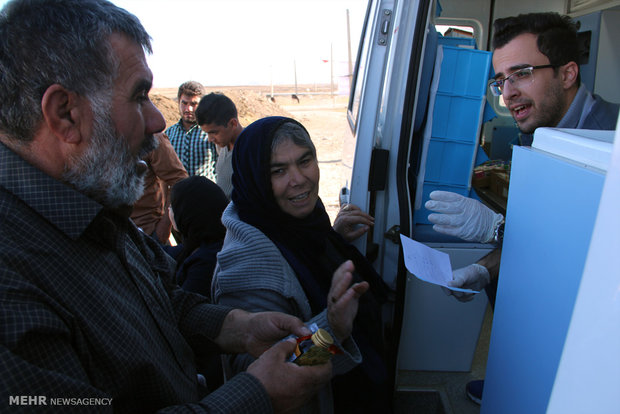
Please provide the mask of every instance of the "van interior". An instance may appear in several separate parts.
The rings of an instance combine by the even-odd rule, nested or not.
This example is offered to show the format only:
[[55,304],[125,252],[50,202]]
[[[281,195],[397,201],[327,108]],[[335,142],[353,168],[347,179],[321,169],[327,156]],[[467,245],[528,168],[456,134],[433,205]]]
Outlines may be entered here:
[[[493,22],[498,18],[533,12],[556,12],[569,15],[578,25],[582,51],[580,69],[582,81],[590,91],[611,102],[620,102],[620,47],[620,1],[590,0],[438,0],[432,1],[370,0],[356,62],[348,110],[350,133],[345,139],[343,156],[346,172],[342,180],[347,201],[359,205],[375,217],[375,226],[365,239],[357,242],[357,247],[364,252],[395,293],[386,319],[387,339],[394,351],[396,412],[419,413],[477,413],[486,411],[466,398],[465,386],[468,381],[484,378],[494,314],[485,294],[478,294],[471,302],[461,303],[443,293],[439,287],[420,280],[406,270],[399,237],[405,236],[448,254],[454,270],[472,263],[493,250],[494,246],[467,242],[435,232],[427,218],[429,211],[423,207],[432,190],[447,190],[477,199],[506,216],[513,150],[522,144],[520,134],[502,100],[489,92],[488,84],[493,75],[491,43]],[[523,393],[527,393],[529,384],[523,384]]]

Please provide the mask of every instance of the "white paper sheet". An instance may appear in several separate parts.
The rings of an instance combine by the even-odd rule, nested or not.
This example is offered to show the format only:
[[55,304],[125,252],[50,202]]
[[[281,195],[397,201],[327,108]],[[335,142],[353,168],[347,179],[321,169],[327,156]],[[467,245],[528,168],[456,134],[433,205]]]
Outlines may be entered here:
[[436,250],[400,234],[403,249],[405,265],[408,271],[421,280],[444,287],[454,291],[477,293],[479,292],[469,289],[464,289],[448,286],[448,282],[452,280],[452,267],[450,261],[449,255],[443,252]]

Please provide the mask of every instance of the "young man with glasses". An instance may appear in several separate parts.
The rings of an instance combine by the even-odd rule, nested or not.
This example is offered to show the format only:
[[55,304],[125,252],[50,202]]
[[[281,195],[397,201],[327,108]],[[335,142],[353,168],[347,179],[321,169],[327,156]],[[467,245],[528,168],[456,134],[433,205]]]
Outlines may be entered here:
[[[576,26],[568,16],[562,16],[556,13],[532,13],[495,20],[494,24],[493,53],[493,65],[496,75],[489,85],[492,93],[497,96],[501,95],[521,133],[521,145],[531,146],[535,129],[541,127],[607,130],[615,130],[620,106],[605,101],[598,96],[592,95],[580,81],[579,66],[580,51]],[[493,306],[499,271],[504,216],[495,213],[477,201],[454,193],[437,191],[432,193],[424,207],[435,212],[428,216],[436,231],[476,242],[497,243],[498,248],[475,264],[454,271],[451,286],[476,290],[485,289]],[[474,402],[481,403],[483,380],[469,382],[467,386],[468,395]],[[450,292],[460,301],[473,300],[473,293]]]
[[522,145],[531,145],[533,131],[539,127],[548,127],[611,130],[615,129],[619,106],[605,101],[596,95],[592,95],[580,81],[579,66],[580,51],[576,26],[568,16],[562,16],[555,13],[531,13],[497,20],[494,25],[495,31],[493,42],[493,65],[496,75],[490,86],[493,94],[501,94],[516,123],[522,134]]

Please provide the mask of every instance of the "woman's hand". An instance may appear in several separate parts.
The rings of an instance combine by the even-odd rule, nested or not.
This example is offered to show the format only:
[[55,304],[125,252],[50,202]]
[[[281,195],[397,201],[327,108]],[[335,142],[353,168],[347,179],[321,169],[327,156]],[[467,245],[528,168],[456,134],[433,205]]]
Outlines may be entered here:
[[340,209],[334,221],[333,229],[341,235],[346,241],[351,242],[366,233],[370,227],[374,225],[374,218],[361,210],[359,207],[353,204],[344,204]]
[[330,290],[328,294],[327,317],[331,328],[337,340],[341,342],[348,338],[351,334],[353,322],[358,310],[359,298],[368,290],[369,286],[368,282],[362,282],[351,285],[354,268],[352,261],[348,260],[339,266],[333,276]]

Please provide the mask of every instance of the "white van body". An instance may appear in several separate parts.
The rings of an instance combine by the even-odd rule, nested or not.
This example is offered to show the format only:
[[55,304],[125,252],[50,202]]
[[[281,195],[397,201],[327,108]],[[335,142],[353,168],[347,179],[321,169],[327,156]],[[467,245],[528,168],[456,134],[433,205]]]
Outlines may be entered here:
[[[423,204],[432,188],[454,189],[475,197],[471,177],[473,166],[482,159],[481,144],[496,158],[510,161],[518,133],[510,114],[485,89],[491,73],[480,73],[479,66],[492,70],[490,44],[492,22],[498,18],[532,12],[553,11],[569,15],[578,21],[587,43],[589,55],[580,67],[583,82],[589,90],[612,102],[620,102],[620,46],[620,1],[588,0],[442,0],[438,1],[370,0],[361,38],[348,109],[349,134],[345,139],[343,158],[345,169],[341,199],[357,205],[375,217],[374,229],[355,245],[373,261],[377,270],[395,293],[386,322],[395,354],[397,409],[403,412],[490,413],[484,402],[481,408],[463,399],[466,381],[484,377],[491,315],[485,294],[478,294],[472,302],[462,303],[444,294],[439,287],[419,280],[405,269],[399,238],[401,234],[449,254],[453,270],[473,263],[494,249],[493,245],[469,243],[435,233],[425,219]],[[431,154],[430,148],[439,144],[432,137],[432,128],[441,123],[447,132],[470,131],[469,135],[448,139],[443,157]],[[444,110],[466,98],[474,102],[467,107],[476,116],[464,117],[455,124]],[[461,40],[436,35],[440,26],[468,27],[474,35],[468,39]],[[511,402],[512,408],[502,407],[503,396],[494,407],[503,413],[519,412],[520,407]],[[446,182],[437,183],[432,173],[441,176],[453,169],[464,172],[447,177]],[[456,79],[451,95],[442,90],[441,81]],[[494,199],[483,199],[492,207],[506,215],[506,204],[495,204]],[[459,88],[469,82],[476,93],[470,96]],[[551,391],[541,397],[538,408],[547,406]],[[526,306],[497,302],[497,307]],[[529,385],[523,384],[524,389],[512,391],[524,395]],[[500,340],[492,337],[489,354],[493,355],[493,342]],[[488,119],[489,107],[497,116]],[[495,370],[502,366],[489,360]],[[438,106],[441,98],[448,106]],[[604,409],[590,412],[612,412]]]

